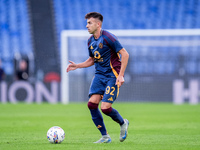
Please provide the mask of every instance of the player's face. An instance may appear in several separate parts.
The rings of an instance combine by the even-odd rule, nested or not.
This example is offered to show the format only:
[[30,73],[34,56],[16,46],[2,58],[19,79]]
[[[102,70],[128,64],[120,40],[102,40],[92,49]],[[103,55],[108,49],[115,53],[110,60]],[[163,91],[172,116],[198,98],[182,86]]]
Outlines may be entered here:
[[89,18],[88,20],[87,18],[87,23],[86,28],[87,28],[89,33],[92,34],[94,34],[100,26],[100,23],[98,19],[93,18]]

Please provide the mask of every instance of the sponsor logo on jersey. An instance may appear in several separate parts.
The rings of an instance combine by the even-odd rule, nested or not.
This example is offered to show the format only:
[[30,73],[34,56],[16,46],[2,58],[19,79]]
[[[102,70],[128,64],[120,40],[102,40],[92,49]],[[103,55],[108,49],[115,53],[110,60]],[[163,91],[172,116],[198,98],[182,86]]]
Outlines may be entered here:
[[101,56],[99,52],[100,51],[96,51],[95,50],[94,55],[95,60],[93,61],[98,62],[103,62],[103,58],[101,58]]
[[100,59],[101,57],[100,53],[97,51],[95,51],[94,54],[94,58],[96,59]]

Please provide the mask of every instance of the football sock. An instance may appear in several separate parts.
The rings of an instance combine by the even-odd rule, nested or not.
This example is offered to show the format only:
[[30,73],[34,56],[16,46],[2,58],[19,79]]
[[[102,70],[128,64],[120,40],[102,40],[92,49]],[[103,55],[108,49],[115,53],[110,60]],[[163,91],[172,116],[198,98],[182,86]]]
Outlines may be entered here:
[[107,109],[101,109],[103,113],[107,115],[108,116],[109,116],[115,121],[121,125],[124,124],[124,121],[122,117],[117,110],[111,107]]
[[98,104],[93,104],[95,103],[88,102],[88,107],[90,111],[92,118],[92,119],[94,123],[101,133],[103,135],[107,135],[107,133],[104,122],[103,123],[103,118],[101,113],[98,108]]

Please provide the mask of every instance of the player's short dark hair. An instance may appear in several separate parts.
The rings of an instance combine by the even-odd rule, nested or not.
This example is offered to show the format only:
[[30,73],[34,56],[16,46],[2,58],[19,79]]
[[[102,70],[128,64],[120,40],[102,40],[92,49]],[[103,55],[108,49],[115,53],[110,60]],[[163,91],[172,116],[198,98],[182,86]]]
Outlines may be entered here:
[[103,17],[100,13],[96,12],[89,12],[91,13],[88,13],[85,15],[85,19],[96,18],[100,20],[102,23],[103,21]]

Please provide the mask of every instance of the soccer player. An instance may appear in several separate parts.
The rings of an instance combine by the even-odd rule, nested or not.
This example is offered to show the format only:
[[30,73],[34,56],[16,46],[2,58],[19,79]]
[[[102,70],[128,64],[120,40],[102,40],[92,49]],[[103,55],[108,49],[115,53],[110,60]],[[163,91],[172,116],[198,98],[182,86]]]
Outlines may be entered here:
[[[89,58],[84,62],[77,64],[71,61],[67,68],[67,72],[80,68],[91,67],[89,66],[95,65],[95,75],[92,81],[89,92],[89,99],[88,106],[94,123],[99,130],[102,136],[99,140],[93,143],[110,143],[111,139],[106,129],[101,112],[99,111],[98,106],[101,100],[101,111],[106,115],[112,118],[116,122],[120,125],[120,141],[123,142],[127,138],[129,121],[127,119],[123,119],[122,117],[116,109],[112,108],[112,104],[116,99],[119,93],[119,89],[124,82],[124,74],[128,61],[129,56],[128,52],[124,49],[115,36],[107,31],[102,29],[103,16],[99,13],[95,12],[91,12],[85,15],[85,19],[87,19],[87,23],[86,28],[87,26],[88,32],[93,35],[88,39],[88,44]],[[121,54],[121,60],[119,59]]]

